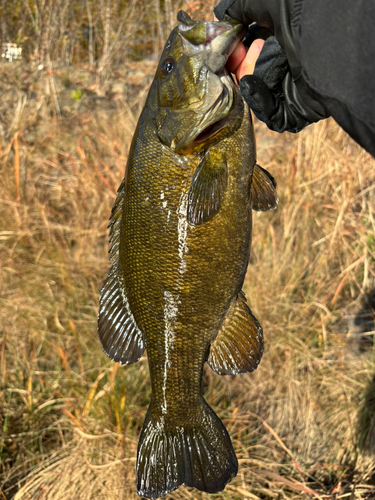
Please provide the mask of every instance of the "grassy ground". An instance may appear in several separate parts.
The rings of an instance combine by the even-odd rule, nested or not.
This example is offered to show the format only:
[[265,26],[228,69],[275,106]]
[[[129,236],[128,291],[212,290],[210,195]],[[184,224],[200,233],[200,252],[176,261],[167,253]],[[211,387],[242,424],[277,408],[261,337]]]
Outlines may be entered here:
[[[56,117],[56,103],[52,94],[31,105],[25,93],[18,91],[13,107],[1,108],[3,129],[0,170],[0,498],[20,500],[137,499],[134,484],[137,440],[151,395],[146,357],[130,367],[120,367],[106,358],[97,340],[96,325],[99,290],[108,270],[106,226],[117,188],[123,176],[129,147],[144,94],[127,101],[118,100],[110,115],[99,107]],[[240,464],[238,476],[215,499],[375,498],[375,355],[371,335],[361,336],[349,328],[370,301],[375,276],[374,161],[347,137],[331,119],[310,127],[298,136],[272,134],[257,122],[258,162],[277,178],[280,201],[277,211],[254,215],[253,249],[245,289],[253,311],[263,325],[267,349],[255,374],[223,378],[206,369],[204,377],[205,396],[228,428]],[[183,487],[166,498],[207,500],[210,496]]]

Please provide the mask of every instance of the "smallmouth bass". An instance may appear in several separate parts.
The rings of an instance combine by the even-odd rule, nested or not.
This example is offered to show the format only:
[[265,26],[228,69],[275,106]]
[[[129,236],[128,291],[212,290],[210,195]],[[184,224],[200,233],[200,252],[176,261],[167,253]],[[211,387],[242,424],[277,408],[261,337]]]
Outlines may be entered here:
[[194,21],[182,10],[178,15],[179,23],[168,39],[133,138],[124,180],[120,185],[110,220],[110,253],[113,264],[101,291],[98,324],[99,337],[104,350],[110,358],[123,364],[135,363],[147,348],[152,391],[152,397],[138,445],[136,486],[138,495],[157,499],[184,484],[209,493],[220,492],[237,472],[238,464],[229,436],[224,426],[202,396],[201,385],[203,366],[206,361],[219,374],[249,373],[257,367],[263,352],[262,328],[247,306],[242,287],[250,254],[252,210],[269,210],[277,206],[276,183],[270,174],[256,165],[254,136],[250,114],[235,83],[225,67],[228,56],[244,34],[243,26],[229,19],[222,22]]

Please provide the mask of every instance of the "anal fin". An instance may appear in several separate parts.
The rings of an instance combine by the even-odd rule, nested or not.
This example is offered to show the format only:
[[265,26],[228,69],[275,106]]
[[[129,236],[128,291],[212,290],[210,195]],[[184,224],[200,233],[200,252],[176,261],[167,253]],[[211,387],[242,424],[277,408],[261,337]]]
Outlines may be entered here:
[[99,302],[98,329],[98,333],[101,344],[104,351],[111,359],[122,364],[128,364],[136,362],[142,355],[145,349],[145,345],[142,333],[137,326],[134,318],[131,312],[125,293],[122,288],[117,273],[117,262],[115,262],[110,269],[108,276],[101,290]]
[[258,321],[252,314],[246,303],[246,299],[244,293],[240,292],[237,297],[233,300],[216,338],[211,345],[208,359],[208,363],[213,370],[222,375],[229,374],[236,374],[250,372],[257,368],[263,353],[263,340],[262,329]]
[[255,211],[268,211],[277,208],[278,202],[278,197],[276,189],[277,183],[271,174],[266,170],[256,164],[254,167],[251,186],[252,209]]

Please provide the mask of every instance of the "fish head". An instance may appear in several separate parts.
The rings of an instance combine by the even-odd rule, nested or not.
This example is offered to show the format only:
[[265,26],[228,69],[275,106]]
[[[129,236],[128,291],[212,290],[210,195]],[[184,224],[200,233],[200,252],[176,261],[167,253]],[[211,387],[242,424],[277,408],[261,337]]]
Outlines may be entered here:
[[244,34],[244,27],[236,21],[229,19],[219,22],[193,21],[185,12],[180,11],[177,18],[179,22],[170,35],[163,51],[152,88],[153,95],[155,128],[160,141],[178,154],[184,154],[201,151],[227,137],[240,127],[243,115],[243,101],[237,84],[225,67],[228,57]]

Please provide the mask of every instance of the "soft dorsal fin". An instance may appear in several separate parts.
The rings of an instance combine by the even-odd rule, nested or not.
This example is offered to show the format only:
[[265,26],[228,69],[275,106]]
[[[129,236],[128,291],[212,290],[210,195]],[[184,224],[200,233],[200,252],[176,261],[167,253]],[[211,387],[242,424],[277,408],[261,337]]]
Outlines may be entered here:
[[131,312],[126,295],[125,290],[119,272],[118,265],[120,238],[120,229],[122,214],[122,207],[124,196],[125,185],[123,180],[118,191],[118,195],[112,210],[109,227],[110,259],[114,262],[111,268],[101,290],[99,302],[98,329],[98,333],[101,344],[104,351],[111,359],[122,364],[129,364],[137,361],[142,355],[145,348],[145,344],[142,332],[139,329]]
[[191,184],[188,197],[187,219],[190,224],[196,225],[204,223],[210,220],[217,214],[221,207],[223,200],[227,184],[227,165],[225,161],[215,161],[211,154],[206,154],[199,164],[194,174]]
[[252,209],[256,211],[266,211],[276,209],[279,200],[276,189],[277,183],[271,174],[266,170],[256,164],[253,171],[251,189]]
[[233,300],[216,338],[211,345],[208,359],[208,363],[213,370],[222,375],[229,374],[233,375],[241,373],[250,372],[257,368],[263,353],[263,340],[262,329],[256,318],[252,315],[251,311],[247,305],[245,296],[242,291]]

